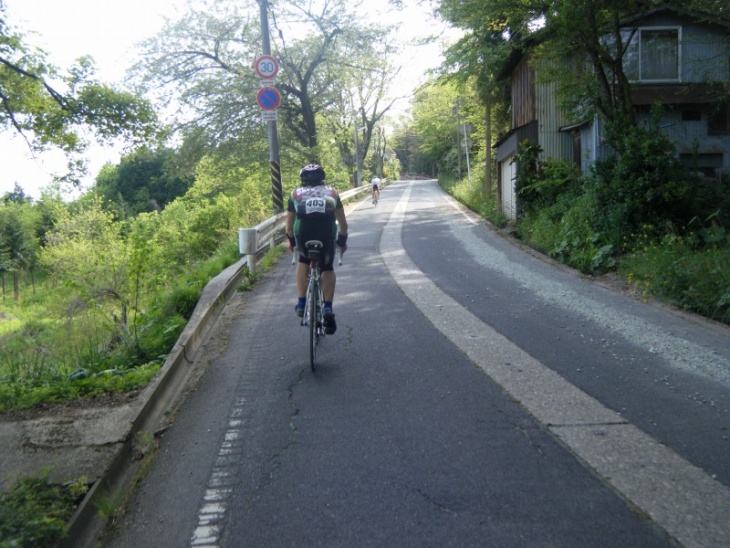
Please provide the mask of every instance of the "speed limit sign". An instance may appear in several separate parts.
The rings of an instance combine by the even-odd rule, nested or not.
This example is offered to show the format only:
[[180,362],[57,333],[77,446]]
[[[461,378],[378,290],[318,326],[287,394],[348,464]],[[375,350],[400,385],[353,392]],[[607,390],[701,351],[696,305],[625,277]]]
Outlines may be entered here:
[[257,74],[261,79],[268,80],[274,79],[278,73],[279,69],[279,65],[277,61],[273,56],[268,55],[264,55],[257,58],[254,65],[255,70]]

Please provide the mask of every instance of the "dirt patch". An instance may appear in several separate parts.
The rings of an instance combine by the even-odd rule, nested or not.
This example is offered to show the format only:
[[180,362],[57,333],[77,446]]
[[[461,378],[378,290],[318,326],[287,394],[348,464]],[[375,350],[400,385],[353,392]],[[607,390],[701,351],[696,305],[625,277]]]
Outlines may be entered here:
[[39,418],[57,418],[73,416],[77,412],[84,409],[103,408],[107,408],[120,406],[132,403],[140,393],[140,389],[131,392],[121,393],[108,393],[66,402],[52,403],[43,403],[27,409],[9,411],[4,413],[0,413],[0,422],[7,422],[31,420]]

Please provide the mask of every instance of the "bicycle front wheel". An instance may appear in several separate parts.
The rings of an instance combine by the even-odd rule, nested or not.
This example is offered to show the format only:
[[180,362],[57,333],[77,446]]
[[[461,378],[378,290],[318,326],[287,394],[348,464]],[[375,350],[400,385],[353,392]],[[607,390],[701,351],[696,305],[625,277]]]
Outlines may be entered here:
[[308,296],[309,310],[309,325],[310,347],[310,365],[313,372],[316,366],[315,364],[317,341],[318,343],[318,328],[317,324],[318,320],[317,310],[318,302],[318,288],[313,282],[310,286],[310,291]]

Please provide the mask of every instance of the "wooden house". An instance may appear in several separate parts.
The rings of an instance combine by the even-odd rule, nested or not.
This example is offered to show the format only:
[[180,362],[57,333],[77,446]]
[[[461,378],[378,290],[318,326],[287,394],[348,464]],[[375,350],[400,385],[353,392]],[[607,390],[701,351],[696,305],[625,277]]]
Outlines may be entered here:
[[[678,9],[665,7],[626,22],[626,36],[635,31],[624,59],[624,69],[631,82],[631,97],[640,124],[648,120],[651,105],[659,103],[665,107],[659,125],[676,145],[677,154],[686,165],[709,176],[727,176],[730,172],[730,109],[728,104],[719,103],[712,87],[730,83],[730,22],[710,22],[693,14]],[[602,126],[600,118],[576,120],[574,114],[560,110],[555,94],[555,84],[537,83],[535,66],[530,61],[531,48],[545,37],[536,34],[516,49],[501,69],[500,76],[508,80],[511,94],[511,130],[495,144],[497,165],[498,197],[503,212],[510,219],[517,219],[518,207],[514,185],[517,166],[514,160],[520,143],[527,139],[543,148],[542,157],[572,159],[585,171],[606,152],[602,139]]]

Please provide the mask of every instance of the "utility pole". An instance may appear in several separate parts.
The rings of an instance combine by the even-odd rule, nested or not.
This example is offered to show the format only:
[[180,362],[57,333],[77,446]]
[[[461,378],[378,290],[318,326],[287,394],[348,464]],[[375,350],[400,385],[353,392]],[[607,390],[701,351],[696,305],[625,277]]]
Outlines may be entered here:
[[[275,214],[282,213],[284,209],[279,146],[277,123],[276,119],[267,121],[268,129],[269,154],[273,209]],[[268,22],[268,0],[259,0],[262,34],[263,55],[271,55],[270,36]]]
[[461,129],[460,114],[460,98],[457,97],[456,101],[456,105],[453,110],[456,115],[456,140],[457,148],[458,170],[458,175],[460,181],[462,174],[461,155],[461,138],[460,133]]
[[355,110],[354,117],[354,137],[355,159],[356,174],[355,181],[355,187],[361,187],[361,163],[359,147],[359,130],[357,120],[357,113]]
[[467,168],[467,174],[468,180],[470,183],[470,168],[469,153],[470,141],[467,132],[467,124],[462,124],[463,134],[463,145],[465,149],[466,162]]

